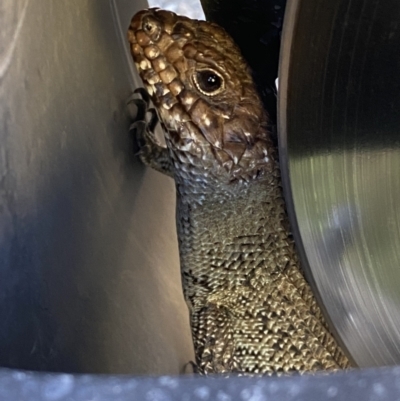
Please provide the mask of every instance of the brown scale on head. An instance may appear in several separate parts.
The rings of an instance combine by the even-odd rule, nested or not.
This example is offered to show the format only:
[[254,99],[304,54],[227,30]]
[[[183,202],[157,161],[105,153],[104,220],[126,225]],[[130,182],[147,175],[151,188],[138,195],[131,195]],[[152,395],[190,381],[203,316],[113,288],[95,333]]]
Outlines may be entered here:
[[223,29],[212,23],[194,20],[177,15],[171,12],[157,9],[150,9],[139,12],[133,17],[128,34],[132,55],[141,77],[168,131],[165,135],[176,169],[179,170],[179,163],[189,164],[193,170],[210,174],[225,182],[247,181],[264,176],[266,171],[271,171],[270,161],[274,158],[274,151],[267,128],[268,121],[253,83],[249,69],[232,39]]

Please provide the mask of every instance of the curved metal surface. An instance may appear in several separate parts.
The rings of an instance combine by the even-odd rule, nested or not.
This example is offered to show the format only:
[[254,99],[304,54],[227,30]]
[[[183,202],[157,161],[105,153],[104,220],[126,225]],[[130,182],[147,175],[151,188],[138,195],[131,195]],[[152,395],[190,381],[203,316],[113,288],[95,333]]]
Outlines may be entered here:
[[129,122],[125,102],[134,87],[113,20],[112,6],[116,6],[114,16],[119,18],[123,38],[131,17],[137,10],[146,6],[146,2],[122,0],[73,0],[66,2],[16,0],[0,4],[0,365],[22,369],[85,372],[151,374],[177,374],[193,356],[187,309],[182,297],[174,215],[175,189],[171,180],[143,167],[133,157],[133,142],[128,133]]
[[396,364],[400,363],[400,116],[400,3],[396,0],[356,0],[320,1],[311,7],[308,0],[291,0],[287,5],[280,70],[279,122],[282,165],[290,214],[296,228],[295,232],[307,273],[317,289],[334,327],[354,360],[360,367]]

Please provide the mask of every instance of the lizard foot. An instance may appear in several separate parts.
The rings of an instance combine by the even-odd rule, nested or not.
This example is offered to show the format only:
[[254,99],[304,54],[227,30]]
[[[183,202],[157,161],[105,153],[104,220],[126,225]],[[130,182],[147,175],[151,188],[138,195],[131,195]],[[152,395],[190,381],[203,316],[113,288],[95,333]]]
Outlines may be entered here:
[[129,130],[135,137],[138,150],[136,154],[144,164],[158,171],[170,176],[173,176],[171,163],[168,151],[166,147],[162,145],[155,135],[156,128],[160,121],[157,113],[155,109],[150,107],[150,97],[144,88],[138,88],[132,93],[127,102],[128,112],[132,121]]
[[193,361],[190,361],[186,363],[183,368],[183,373],[186,374],[199,374],[199,368],[197,364]]

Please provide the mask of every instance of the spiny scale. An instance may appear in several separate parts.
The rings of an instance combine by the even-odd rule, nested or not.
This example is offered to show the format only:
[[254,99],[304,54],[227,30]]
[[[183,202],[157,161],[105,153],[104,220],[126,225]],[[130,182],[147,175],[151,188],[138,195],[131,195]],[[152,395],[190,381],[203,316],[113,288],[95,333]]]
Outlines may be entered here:
[[[134,15],[128,34],[133,58],[166,127],[165,136],[168,149],[163,149],[147,134],[141,157],[144,162],[174,177],[177,188],[177,224],[184,295],[188,303],[197,365],[201,373],[273,374],[277,372],[331,370],[349,367],[349,362],[330,333],[308,284],[304,279],[291,236],[282,193],[277,155],[268,131],[268,120],[253,84],[249,70],[238,49],[224,30],[214,24],[178,16],[168,11],[149,9]],[[214,77],[209,88],[202,75]],[[215,89],[215,82],[222,84]]]

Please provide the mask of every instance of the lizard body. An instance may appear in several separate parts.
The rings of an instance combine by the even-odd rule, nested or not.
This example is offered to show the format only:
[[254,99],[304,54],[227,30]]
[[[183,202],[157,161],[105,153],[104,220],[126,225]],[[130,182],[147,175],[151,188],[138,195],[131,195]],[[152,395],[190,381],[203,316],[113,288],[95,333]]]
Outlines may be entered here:
[[184,295],[188,304],[197,365],[201,374],[218,373],[269,374],[294,371],[332,370],[349,367],[349,362],[331,334],[301,269],[291,234],[282,192],[277,152],[268,131],[268,119],[253,83],[250,72],[239,50],[225,31],[214,23],[192,20],[164,10],[150,9],[139,12],[132,20],[128,34],[132,55],[142,79],[165,126],[165,149],[150,134],[146,136],[140,154],[143,162],[175,178],[177,194],[177,227]]

